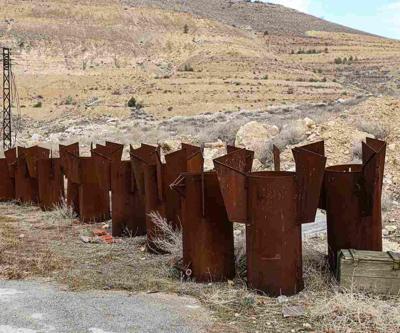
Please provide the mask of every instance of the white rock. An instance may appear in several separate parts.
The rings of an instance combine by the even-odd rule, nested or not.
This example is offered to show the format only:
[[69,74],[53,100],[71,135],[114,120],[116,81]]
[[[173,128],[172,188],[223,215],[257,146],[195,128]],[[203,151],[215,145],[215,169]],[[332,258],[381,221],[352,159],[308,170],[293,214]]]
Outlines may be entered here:
[[279,134],[279,128],[274,125],[263,124],[256,121],[252,121],[240,127],[236,135],[235,145],[238,147],[245,148],[254,151],[256,158],[261,157],[270,140],[274,137]]
[[303,121],[307,128],[312,129],[316,127],[316,125],[315,121],[310,118],[307,117],[303,119]]
[[392,143],[394,144],[390,144],[389,143],[388,148],[390,151],[395,151],[396,149],[396,144]]
[[226,149],[225,145],[220,145],[218,141],[214,144],[210,143],[208,144],[209,148],[205,147],[203,152],[204,162],[204,169],[207,170],[211,170],[214,168],[213,159],[222,156],[226,154]]
[[40,135],[36,133],[32,135],[31,139],[33,142],[37,142],[42,141],[43,137]]
[[392,234],[396,233],[397,229],[397,226],[393,225],[389,225],[384,228],[388,231],[389,235]]

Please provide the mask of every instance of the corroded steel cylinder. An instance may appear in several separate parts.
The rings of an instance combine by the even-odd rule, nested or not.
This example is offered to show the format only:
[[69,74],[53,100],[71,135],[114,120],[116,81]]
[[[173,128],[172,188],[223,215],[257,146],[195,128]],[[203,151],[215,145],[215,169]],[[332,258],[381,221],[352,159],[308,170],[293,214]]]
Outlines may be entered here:
[[130,161],[121,161],[111,163],[111,180],[112,202],[112,232],[113,236],[122,236],[125,231],[131,236],[140,236],[146,234],[146,218],[144,208],[144,201],[137,188],[130,183],[135,180],[132,176],[131,163]]
[[181,212],[181,201],[178,193],[169,187],[177,179],[179,175],[185,172],[201,172],[203,167],[204,160],[202,154],[201,149],[202,148],[187,144],[182,144],[182,149],[169,154],[165,155],[166,165],[165,177],[163,178],[166,200],[166,219],[176,228],[181,228],[182,221]]
[[284,295],[292,295],[302,290],[304,286],[302,275],[302,257],[301,226],[298,222],[298,191],[295,173],[283,172],[261,172],[259,173],[251,173],[248,178],[248,223],[246,227],[246,242],[248,283],[251,288],[262,291],[267,291],[269,295],[275,296]]
[[381,200],[386,149],[386,143],[375,139],[367,138],[366,143],[362,143],[362,164],[329,166],[325,172],[322,201],[321,205],[327,212],[329,265],[333,271],[337,266],[337,253],[342,249],[350,249],[376,251],[382,251],[382,229]]
[[361,250],[382,251],[382,221],[380,216],[363,216],[362,212],[366,199],[364,195],[362,165],[341,165],[330,167],[326,169],[324,183],[325,203],[327,214],[328,242],[329,262],[332,269],[336,269],[337,259],[337,253],[342,249],[354,249]]
[[10,172],[8,163],[6,158],[2,158],[1,160],[0,158],[0,176],[1,174],[0,181],[0,201],[10,201],[15,199],[15,189],[14,178],[12,177]]
[[62,204],[64,199],[64,181],[62,172],[61,167],[60,159],[56,158],[52,158],[50,159],[43,159],[37,161],[38,184],[39,190],[39,204],[42,210],[50,210]]
[[319,199],[326,159],[323,155],[316,153],[312,145],[293,149],[293,153],[296,164],[296,172],[271,171],[261,172],[250,172],[252,166],[248,161],[252,159],[252,153],[244,150],[232,150],[226,155],[214,160],[214,164],[226,208],[231,222],[246,223],[246,229],[247,278],[250,287],[272,296],[287,295],[293,295],[303,289],[302,263],[301,224],[314,221]]
[[110,219],[110,201],[108,189],[103,189],[98,183],[96,173],[97,170],[95,165],[96,161],[93,157],[79,157],[79,166],[80,176],[79,193],[80,221],[88,223],[101,222]]
[[24,153],[25,149],[18,146],[18,157],[15,166],[15,196],[16,200],[22,203],[38,203],[39,201],[38,181],[34,178],[31,178],[29,174],[27,162]]
[[184,173],[181,180],[182,184],[175,183],[174,188],[178,189],[182,196],[183,240],[183,255],[184,265],[192,270],[192,276],[199,282],[222,281],[233,278],[235,273],[234,258],[233,224],[229,222],[228,218],[219,186],[217,176],[215,172],[209,172],[205,173]]

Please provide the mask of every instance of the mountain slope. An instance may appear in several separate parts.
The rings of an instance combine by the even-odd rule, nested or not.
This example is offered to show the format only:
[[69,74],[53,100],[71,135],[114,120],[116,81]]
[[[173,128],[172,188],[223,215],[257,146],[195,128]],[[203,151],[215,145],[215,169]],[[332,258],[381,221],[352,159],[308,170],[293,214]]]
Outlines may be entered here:
[[251,28],[259,32],[266,32],[279,35],[286,35],[299,36],[303,35],[308,31],[345,32],[348,33],[365,34],[366,33],[327,21],[280,5],[268,3],[256,2],[251,2],[243,0],[141,0],[121,0],[124,4],[137,7],[153,7],[180,12],[186,12],[201,17],[214,20],[234,26],[245,28]]

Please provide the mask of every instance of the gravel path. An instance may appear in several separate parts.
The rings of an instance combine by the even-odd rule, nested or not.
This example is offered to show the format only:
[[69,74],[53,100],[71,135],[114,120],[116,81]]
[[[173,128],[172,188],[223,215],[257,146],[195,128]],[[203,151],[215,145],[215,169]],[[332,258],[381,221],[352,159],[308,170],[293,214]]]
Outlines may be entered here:
[[162,294],[131,294],[124,292],[71,292],[63,291],[59,287],[45,283],[24,281],[0,281],[0,333],[118,333],[122,332],[143,333],[172,332],[193,333],[204,332],[212,323],[209,313],[201,307],[197,301],[191,298]]

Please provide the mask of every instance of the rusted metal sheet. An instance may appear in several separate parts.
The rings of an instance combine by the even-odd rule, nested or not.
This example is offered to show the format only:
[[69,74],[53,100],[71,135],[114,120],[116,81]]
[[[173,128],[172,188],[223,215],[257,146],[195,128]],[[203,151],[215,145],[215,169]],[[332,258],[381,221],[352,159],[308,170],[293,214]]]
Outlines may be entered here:
[[275,145],[273,145],[273,154],[274,170],[277,171],[281,171],[281,166],[280,155],[281,153],[279,148]]
[[[307,223],[311,223],[315,221],[316,211],[319,203],[323,180],[326,162],[326,157],[322,154],[324,153],[323,142],[321,150],[321,143],[314,144],[300,147],[292,150],[296,165],[296,177],[298,189],[298,213],[297,215],[299,224]],[[316,146],[319,149],[315,149]]]
[[24,154],[26,161],[28,169],[29,175],[32,178],[37,178],[38,176],[37,166],[37,162],[42,159],[48,159],[50,155],[50,150],[39,146],[34,146],[25,149]]
[[106,146],[98,145],[93,149],[91,151],[92,156],[96,161],[96,174],[98,183],[102,188],[106,189],[111,190],[111,184],[112,180],[111,173],[111,163],[117,163],[117,164],[121,161],[123,150],[123,145],[115,143],[106,142]]
[[298,222],[298,190],[295,173],[285,172],[262,172],[251,174],[248,179],[248,224],[246,228],[247,272],[248,283],[251,288],[265,292],[269,295],[274,296],[295,294],[303,289],[302,262],[301,226]]
[[247,173],[251,172],[252,162],[255,153],[244,149],[238,149],[234,150],[230,149],[231,153],[214,160],[214,167],[217,173],[222,193],[229,218],[232,222],[242,223],[246,223],[248,219],[247,204]]
[[146,234],[146,217],[144,207],[144,197],[138,192],[137,188],[132,191],[131,181],[135,181],[132,176],[131,163],[130,161],[120,161],[112,163],[111,169],[112,185],[112,232],[113,236],[121,236],[125,233],[127,233],[131,236],[140,236]]
[[79,185],[71,180],[68,173],[68,167],[70,159],[70,155],[74,156],[79,157],[79,143],[75,143],[70,145],[64,146],[66,145],[59,145],[60,162],[63,173],[67,178],[67,193],[66,197],[67,201],[67,205],[73,208],[75,214],[79,215]]
[[0,201],[10,201],[15,199],[15,189],[14,178],[12,177],[11,176],[8,163],[6,158],[1,158],[0,161],[0,176],[1,174],[0,181]]
[[217,176],[215,172],[208,172],[204,173],[185,173],[174,182],[172,186],[182,197],[183,237],[183,258],[185,267],[192,271],[192,276],[197,282],[223,281],[233,278],[235,273],[234,258],[233,231],[233,224],[229,222],[224,203],[219,187]]
[[15,196],[17,201],[24,203],[30,203],[35,204],[39,202],[38,184],[37,179],[31,178],[29,174],[28,167],[25,154],[27,148],[21,147],[17,147],[17,153],[18,155],[15,166]]
[[214,162],[226,208],[231,221],[246,223],[247,271],[249,285],[253,288],[274,296],[295,294],[303,288],[302,269],[301,223],[307,222],[315,216],[318,203],[326,159],[305,146],[293,150],[296,166],[296,172],[271,171],[250,173],[245,171],[245,153],[237,150],[213,161]]
[[381,201],[386,145],[383,141],[369,139],[363,146],[363,164],[343,165],[332,166],[326,169],[324,183],[324,190],[326,201],[328,232],[329,263],[332,269],[336,269],[338,251],[349,248],[359,250],[382,251],[382,228]]
[[13,148],[8,150],[7,150],[4,152],[7,163],[9,170],[9,174],[11,178],[15,178],[16,165],[17,157],[17,148]]
[[204,160],[202,154],[201,149],[202,148],[186,144],[182,144],[182,149],[166,155],[165,157],[166,163],[166,170],[164,180],[163,179],[166,193],[166,218],[176,228],[180,228],[182,223],[181,214],[181,201],[178,193],[169,187],[179,175],[185,172],[201,172],[203,167]]
[[42,159],[37,161],[37,175],[39,190],[39,204],[42,210],[50,210],[62,204],[64,199],[64,181],[61,166],[61,162],[59,158],[52,158],[48,159]]
[[141,148],[135,149],[131,149],[130,153],[132,166],[134,172],[136,183],[141,194],[143,195],[145,204],[147,240],[147,246],[150,251],[159,252],[159,250],[154,243],[154,239],[159,237],[159,229],[149,215],[152,212],[157,212],[164,218],[166,217],[165,194],[165,185],[163,181],[166,176],[166,166],[160,162],[160,151],[159,147],[142,144]]
[[97,181],[97,176],[96,159],[92,157],[79,157],[77,162],[78,166],[79,182],[79,194],[80,220],[87,223],[100,222],[110,219],[110,205],[109,190],[101,187],[100,186]]

